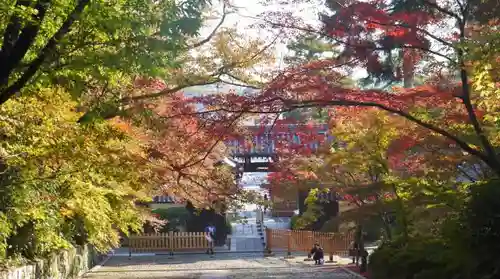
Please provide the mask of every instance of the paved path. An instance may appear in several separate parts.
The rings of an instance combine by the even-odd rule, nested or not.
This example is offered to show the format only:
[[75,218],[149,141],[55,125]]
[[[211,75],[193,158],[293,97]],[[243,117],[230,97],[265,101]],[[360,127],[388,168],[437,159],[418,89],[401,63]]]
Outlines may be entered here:
[[243,252],[247,251],[263,251],[264,246],[263,246],[261,238],[258,232],[257,226],[255,218],[247,218],[246,223],[242,223],[238,222],[232,223],[232,227],[231,244],[230,250],[233,251]]
[[178,255],[171,259],[166,256],[150,256],[134,257],[130,260],[126,257],[114,256],[103,266],[84,276],[89,279],[135,279],[142,278],[149,279],[153,278],[182,279],[257,279],[284,278],[296,279],[303,278],[326,279],[355,279],[360,278],[335,266],[325,266],[317,267],[298,261],[288,261],[278,257],[272,257],[264,258],[261,254],[221,253],[212,258],[207,255]]

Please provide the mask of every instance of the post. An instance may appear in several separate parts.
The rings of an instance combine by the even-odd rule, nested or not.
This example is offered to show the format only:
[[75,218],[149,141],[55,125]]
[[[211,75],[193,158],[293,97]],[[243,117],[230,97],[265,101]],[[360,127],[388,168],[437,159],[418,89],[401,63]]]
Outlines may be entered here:
[[306,261],[312,261],[312,256],[310,252],[310,248],[311,250],[313,248],[314,240],[314,236],[312,231],[307,231],[306,233],[305,231],[307,241],[303,241],[308,244],[307,245],[309,250],[307,258],[303,260]]
[[170,249],[169,258],[173,258],[174,254],[174,242],[173,231],[170,231],[168,236]]
[[272,250],[272,233],[271,229],[267,228],[265,230],[266,237],[266,241],[265,256],[271,256],[273,255]]
[[129,260],[131,260],[132,250],[132,242],[130,236],[129,237],[129,242],[128,244],[129,248],[128,246],[129,254]]
[[288,256],[284,257],[289,259],[294,257],[291,254],[291,250],[292,236],[292,232],[293,231],[289,230],[287,232],[287,255]]
[[329,254],[329,261],[327,262],[331,263],[334,263],[335,261],[334,262],[333,257],[335,246],[335,239],[336,235],[334,234],[331,238],[329,242],[330,249]]

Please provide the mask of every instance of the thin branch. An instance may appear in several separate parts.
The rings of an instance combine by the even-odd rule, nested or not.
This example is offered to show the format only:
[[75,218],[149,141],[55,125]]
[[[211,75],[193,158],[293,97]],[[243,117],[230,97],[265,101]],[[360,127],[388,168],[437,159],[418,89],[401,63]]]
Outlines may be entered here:
[[[270,48],[276,42],[279,37],[278,34],[272,41],[246,60],[242,61],[235,61],[231,63],[222,66],[218,68],[215,72],[208,76],[207,81],[202,81],[184,84],[185,85],[179,85],[175,87],[163,90],[159,92],[137,96],[125,97],[119,101],[126,103],[132,101],[142,100],[147,99],[156,98],[174,93],[186,88],[194,86],[208,85],[213,84],[220,82],[226,82],[220,79],[221,75],[227,74],[227,70],[245,63],[250,61],[256,58],[262,54]],[[210,78],[213,78],[213,80],[209,81]]]
[[374,107],[396,114],[405,118],[423,127],[439,134],[445,137],[454,141],[458,145],[465,151],[477,157],[492,167],[495,166],[488,156],[478,150],[474,149],[467,143],[456,136],[445,130],[423,121],[403,111],[391,108],[382,104],[375,103],[369,102],[361,102],[345,100],[338,100],[326,101],[320,100],[314,101],[305,101],[296,103],[292,108],[312,107],[331,106],[357,106]]
[[76,6],[59,29],[57,31],[49,40],[45,46],[40,52],[37,58],[31,62],[28,68],[18,80],[13,84],[4,90],[0,94],[0,104],[5,103],[11,97],[26,85],[26,84],[36,73],[45,60],[49,55],[56,47],[57,43],[70,31],[72,25],[78,18],[88,4],[89,4],[90,0],[79,0]]
[[[8,24],[4,32],[3,39],[2,47],[0,51],[0,61],[10,56],[10,53],[19,37],[19,33],[21,28],[21,22],[19,17],[17,14],[13,14],[10,19]],[[16,2],[15,9],[21,6],[26,7],[30,5],[30,1],[25,0],[21,1],[21,0]]]
[[225,1],[223,1],[222,13],[223,13],[221,18],[219,22],[212,31],[206,38],[187,47],[188,49],[192,49],[197,48],[207,43],[213,38],[220,27],[221,27],[225,20],[227,15],[228,14],[226,10],[227,6]]
[[436,3],[429,0],[422,0],[422,2],[428,6],[437,10],[442,13],[454,18],[460,21],[462,21],[462,18],[457,14],[440,6]]
[[[261,87],[253,86],[253,85],[237,83],[227,82],[229,81],[222,81],[225,83],[242,87],[245,87],[253,89],[262,89]],[[245,81],[241,79],[230,73],[226,73],[223,75],[226,75],[231,78],[241,82],[245,82]]]
[[191,160],[189,160],[181,166],[183,167],[181,168],[188,168],[200,163],[206,160],[211,153],[215,148],[223,139],[223,135],[229,131],[229,130],[243,114],[244,113],[239,113],[229,124],[222,132],[218,135],[216,140],[206,152],[204,156],[201,158],[193,162],[188,162]]
[[[16,14],[11,17],[11,24],[7,27],[6,34],[11,40],[16,39],[14,45],[9,45],[9,42],[4,42],[6,47],[0,54],[0,62],[2,65],[0,68],[0,87],[2,90],[0,94],[4,93],[6,87],[8,87],[10,77],[15,69],[20,65],[26,54],[32,46],[39,32],[41,25],[50,6],[51,2],[50,0],[37,0],[33,8],[38,12],[32,15],[31,20],[20,30],[18,30],[20,18],[18,18]],[[26,8],[30,6],[32,1],[18,1],[15,5],[16,8]],[[7,34],[7,32],[15,32],[11,34]]]
[[428,31],[424,29],[414,25],[390,23],[383,23],[378,21],[366,19],[364,19],[368,22],[374,23],[378,25],[384,26],[401,27],[409,29],[414,29],[439,42],[449,47],[454,48],[455,48],[453,44],[449,42],[448,42],[441,38],[434,35]]
[[[274,22],[267,20],[263,20],[271,25],[284,28],[297,30],[318,35],[324,38],[330,39],[340,44],[350,47],[360,47],[356,45],[331,36],[331,35],[325,32],[317,30],[310,28],[295,26],[290,26],[279,23]],[[448,56],[424,47],[418,46],[403,45],[395,48],[406,49],[418,49],[427,52],[445,59],[451,62],[456,63],[453,59]],[[364,46],[366,49],[374,51],[383,51],[388,50],[384,47],[372,47]]]
[[465,9],[464,5],[459,1],[461,0],[455,0],[455,1],[459,7],[461,12],[462,13],[466,12],[465,11]]
[[[257,106],[261,106],[267,103],[279,100],[288,107],[275,110],[252,110],[253,113],[281,113],[301,108],[316,107],[341,106],[354,106],[375,107],[401,116],[412,122],[454,141],[458,145],[465,151],[472,155],[477,157],[494,169],[496,165],[494,161],[492,162],[490,158],[479,150],[473,148],[467,143],[456,136],[445,130],[423,121],[406,112],[391,108],[382,104],[370,102],[365,102],[345,100],[319,100],[301,101],[295,102],[291,100],[286,100],[280,97],[276,97],[253,105]],[[223,111],[235,113],[242,112],[246,112],[251,110],[243,110],[222,108],[218,111]]]
[[461,173],[471,181],[469,182],[476,182],[476,179],[471,175],[466,172],[461,166],[457,166],[457,168],[460,172]]

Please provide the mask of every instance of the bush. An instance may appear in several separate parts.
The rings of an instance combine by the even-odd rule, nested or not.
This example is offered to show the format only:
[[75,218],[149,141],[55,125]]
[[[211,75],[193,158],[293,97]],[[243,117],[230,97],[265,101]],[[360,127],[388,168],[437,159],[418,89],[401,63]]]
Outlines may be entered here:
[[500,198],[500,180],[491,180],[491,181],[472,186],[470,189],[470,197],[467,202],[465,207],[461,214],[458,226],[454,231],[456,236],[457,241],[463,244],[462,250],[470,256],[467,273],[474,274],[474,278],[500,278]]
[[184,207],[170,207],[172,208],[161,209],[157,209],[153,210],[153,213],[158,215],[158,218],[167,221],[167,224],[160,230],[161,232],[176,231],[179,226],[185,226],[190,217],[189,211]]
[[452,278],[456,271],[448,264],[453,260],[453,256],[447,246],[442,240],[436,239],[414,238],[405,244],[400,241],[395,241],[383,244],[369,257],[369,268],[372,279],[439,279]]
[[293,215],[290,220],[290,227],[292,230],[296,230],[300,229],[297,225],[297,221],[299,220],[300,216],[298,215]]
[[431,235],[411,238],[405,243],[400,239],[385,243],[378,248],[369,258],[369,269],[373,279],[455,279],[500,278],[500,223],[500,184],[498,180],[492,180],[485,183],[479,183],[469,188],[468,196],[461,209],[450,216],[447,221],[441,223],[435,236]]

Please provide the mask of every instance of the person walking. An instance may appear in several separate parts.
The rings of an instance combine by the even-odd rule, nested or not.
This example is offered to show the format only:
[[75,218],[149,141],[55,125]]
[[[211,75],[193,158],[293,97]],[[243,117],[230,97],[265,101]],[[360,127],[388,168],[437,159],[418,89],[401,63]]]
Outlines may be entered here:
[[205,229],[205,236],[208,241],[209,245],[209,247],[207,250],[207,254],[214,255],[214,251],[215,237],[216,230],[215,226],[211,223],[209,223],[207,227]]
[[266,193],[264,196],[264,208],[263,212],[265,215],[268,208],[268,197]]
[[358,260],[358,248],[359,246],[356,241],[352,241],[350,247],[349,251],[349,255],[352,259],[352,264],[357,264]]

